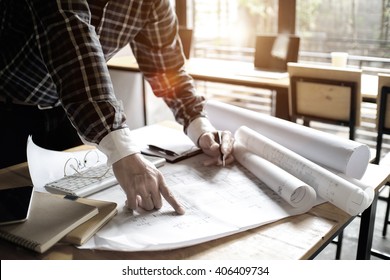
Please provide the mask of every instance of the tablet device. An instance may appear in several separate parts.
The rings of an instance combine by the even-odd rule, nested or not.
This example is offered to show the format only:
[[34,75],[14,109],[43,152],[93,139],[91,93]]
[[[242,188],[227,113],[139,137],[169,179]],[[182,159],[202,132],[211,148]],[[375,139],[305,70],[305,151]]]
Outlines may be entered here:
[[9,188],[0,190],[0,225],[22,222],[27,220],[30,210],[33,193],[33,186],[23,186],[21,187]]

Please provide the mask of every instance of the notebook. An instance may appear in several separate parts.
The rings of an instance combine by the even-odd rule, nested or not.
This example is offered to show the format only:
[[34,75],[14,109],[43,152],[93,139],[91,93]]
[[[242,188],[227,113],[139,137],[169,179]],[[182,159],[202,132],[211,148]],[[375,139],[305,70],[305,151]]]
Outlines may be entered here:
[[[174,163],[188,158],[198,154],[203,151],[193,143],[188,136],[183,133],[183,131],[175,128],[160,125],[156,124],[158,125],[153,125],[143,128],[142,132],[145,136],[142,140],[145,146],[141,146],[141,150],[142,154],[152,156],[156,156],[164,158],[168,163]],[[155,137],[156,134],[159,137]]]
[[34,192],[30,214],[28,220],[22,223],[2,226],[0,228],[0,237],[14,243],[37,252],[43,253],[49,249],[71,231],[94,216],[98,214],[98,209],[97,207],[81,203],[51,194],[39,192]]
[[61,241],[72,244],[77,245],[81,245],[88,241],[92,236],[117,214],[117,203],[113,202],[83,198],[72,196],[65,196],[70,199],[75,200],[80,203],[97,207],[99,212],[98,214],[74,229],[65,236]]

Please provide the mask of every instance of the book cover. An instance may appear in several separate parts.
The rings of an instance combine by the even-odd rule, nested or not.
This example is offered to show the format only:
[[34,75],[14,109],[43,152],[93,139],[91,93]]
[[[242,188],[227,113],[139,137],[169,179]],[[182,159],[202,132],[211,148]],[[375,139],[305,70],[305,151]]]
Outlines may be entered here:
[[194,144],[188,136],[180,129],[170,127],[157,124],[144,127],[139,131],[141,136],[139,140],[146,144],[141,147],[141,152],[145,155],[149,155],[161,157],[165,158],[167,162],[174,163],[188,158],[198,154],[202,152],[202,150]]
[[37,252],[42,253],[46,251],[59,241],[68,233],[81,224],[98,214],[98,209],[97,207],[62,198],[55,195],[39,192],[35,192],[32,201],[31,211],[28,220],[22,223],[3,226],[0,227],[0,237],[14,243]]
[[71,196],[66,196],[66,198],[71,199],[84,204],[94,206],[98,208],[99,213],[87,221],[77,227],[67,234],[65,236],[61,241],[72,244],[77,245],[81,245],[88,241],[94,234],[116,215],[117,211],[117,204],[114,202],[98,200],[77,197]]

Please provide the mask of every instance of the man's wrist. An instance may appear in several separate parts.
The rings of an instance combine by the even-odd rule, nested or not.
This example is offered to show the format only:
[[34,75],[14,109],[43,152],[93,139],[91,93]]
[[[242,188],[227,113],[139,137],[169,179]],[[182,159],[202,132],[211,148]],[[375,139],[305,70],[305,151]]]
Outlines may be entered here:
[[187,136],[198,146],[199,146],[198,141],[201,135],[207,132],[213,132],[216,130],[207,117],[200,117],[195,119],[189,124],[189,125],[187,129]]
[[101,141],[98,146],[98,149],[104,153],[107,157],[107,165],[111,166],[112,164],[125,157],[136,153],[140,153],[140,150],[136,142],[132,136],[129,128],[125,128],[113,131],[106,135]]

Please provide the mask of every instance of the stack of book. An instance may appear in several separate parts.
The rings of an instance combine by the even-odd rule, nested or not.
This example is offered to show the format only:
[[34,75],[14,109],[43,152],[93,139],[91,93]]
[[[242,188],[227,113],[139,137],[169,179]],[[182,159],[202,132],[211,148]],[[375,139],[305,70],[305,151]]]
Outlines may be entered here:
[[63,196],[39,192],[35,192],[32,199],[30,214],[27,221],[19,223],[0,226],[0,237],[14,243],[37,252],[43,253],[59,242],[65,242],[80,246],[90,238],[117,213],[117,204],[112,202],[96,200],[71,196]]

